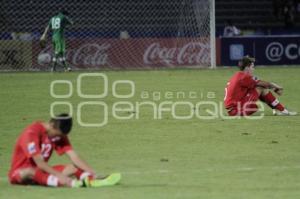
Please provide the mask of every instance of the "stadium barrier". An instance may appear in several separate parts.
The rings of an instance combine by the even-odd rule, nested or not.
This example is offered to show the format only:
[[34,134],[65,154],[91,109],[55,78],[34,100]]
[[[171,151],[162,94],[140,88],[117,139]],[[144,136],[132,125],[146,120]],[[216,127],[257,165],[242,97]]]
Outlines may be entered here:
[[27,69],[32,65],[32,58],[31,60],[32,55],[31,46],[31,42],[24,41],[8,40],[0,40],[0,62],[1,70],[5,70],[9,71],[12,70],[16,70],[20,68]]
[[[210,48],[208,39],[194,38],[131,38],[129,39],[87,39],[83,40],[77,39],[72,39],[68,41],[68,49],[66,57],[70,65],[79,69],[94,69],[109,68],[117,69],[152,68],[161,68],[159,67],[169,68],[198,67],[210,65]],[[32,48],[33,54],[32,58],[33,68],[37,70],[43,70],[48,69],[52,55],[50,43],[46,48],[42,50],[37,46],[39,42],[33,42],[33,46]]]
[[226,66],[236,66],[238,60],[243,56],[247,54],[256,57],[256,65],[300,65],[300,36],[264,36],[246,37],[225,37],[221,38],[221,65]]
[[[14,62],[13,66],[0,65],[0,71],[6,70],[15,71],[50,70],[49,63],[52,57],[49,45],[42,53],[37,43],[51,18],[55,16],[63,10],[69,13],[69,17],[75,24],[64,26],[57,21],[57,28],[63,28],[67,44],[68,61],[73,69],[94,69],[112,68],[116,69],[147,68],[176,68],[181,67],[212,68],[216,67],[215,60],[215,0],[189,0],[113,1],[102,2],[97,0],[83,1],[31,1],[14,0],[1,2],[0,40],[16,40],[32,42],[32,46],[26,50],[33,52],[31,58],[32,64],[24,62],[23,66]],[[47,39],[50,46],[51,40],[51,32]],[[9,44],[0,49],[10,48]]]

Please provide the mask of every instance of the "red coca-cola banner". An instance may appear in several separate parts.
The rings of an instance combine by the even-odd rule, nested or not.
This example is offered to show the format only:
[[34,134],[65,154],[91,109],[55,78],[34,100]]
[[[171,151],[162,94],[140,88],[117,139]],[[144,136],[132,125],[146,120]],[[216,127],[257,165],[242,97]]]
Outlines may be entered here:
[[[172,67],[204,67],[210,65],[210,53],[209,38],[156,38],[133,39],[78,39],[68,40],[66,58],[70,65],[77,68],[129,68],[149,68]],[[33,65],[41,69],[49,65],[52,54],[51,46],[49,46],[45,49],[41,50],[37,47],[38,43],[33,43]]]

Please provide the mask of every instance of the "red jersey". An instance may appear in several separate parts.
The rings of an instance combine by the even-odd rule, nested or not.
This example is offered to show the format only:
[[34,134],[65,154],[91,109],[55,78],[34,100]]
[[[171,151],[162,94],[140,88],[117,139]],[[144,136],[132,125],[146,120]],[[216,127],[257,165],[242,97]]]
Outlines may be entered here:
[[250,90],[255,89],[256,86],[259,81],[257,78],[247,73],[240,71],[233,75],[227,84],[227,86],[225,89],[225,95],[224,100],[225,108],[228,108],[237,106],[237,103],[241,101],[250,91]]
[[36,165],[32,157],[38,154],[41,154],[46,163],[50,158],[54,148],[59,155],[63,154],[67,151],[73,149],[69,141],[67,136],[62,137],[60,136],[52,137],[48,137],[47,133],[45,128],[41,122],[36,122],[25,128],[25,129],[18,138],[15,146],[14,151],[12,158],[12,162],[10,171],[9,176],[17,169],[21,168],[36,167]]

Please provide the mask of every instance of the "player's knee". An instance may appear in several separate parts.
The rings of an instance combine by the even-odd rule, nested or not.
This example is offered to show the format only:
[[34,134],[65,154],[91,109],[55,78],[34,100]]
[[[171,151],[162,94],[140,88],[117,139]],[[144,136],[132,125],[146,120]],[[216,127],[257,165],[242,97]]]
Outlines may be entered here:
[[270,90],[262,87],[256,87],[256,90],[259,95],[264,95],[268,93],[269,91]]
[[261,87],[257,87],[255,88],[257,92],[257,93],[261,94],[263,90],[263,88]]
[[66,164],[64,171],[63,169],[63,174],[67,175],[68,176],[75,174],[77,170],[78,170],[76,166],[72,164],[68,164],[67,166]]
[[33,178],[35,174],[35,169],[31,168],[25,168],[27,169],[23,169],[18,172],[20,172],[20,176],[21,180],[33,179]]

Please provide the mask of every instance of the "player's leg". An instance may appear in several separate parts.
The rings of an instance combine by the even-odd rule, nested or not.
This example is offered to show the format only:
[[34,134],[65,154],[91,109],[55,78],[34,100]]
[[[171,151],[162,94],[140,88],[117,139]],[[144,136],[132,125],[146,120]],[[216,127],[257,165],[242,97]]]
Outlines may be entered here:
[[66,176],[72,177],[71,176],[76,172],[76,168],[71,164],[66,164],[68,165],[56,165],[52,167],[54,170],[55,168],[55,170],[60,172]]
[[54,54],[52,60],[52,67],[51,69],[53,72],[56,71],[56,67],[58,62],[59,56],[59,52],[60,46],[59,42],[55,39],[51,42],[53,43]]
[[61,183],[57,177],[53,175],[47,173],[37,168],[25,168],[23,169],[19,169],[13,173],[12,177],[10,179],[11,183],[14,184],[21,184],[25,185],[30,184],[36,184],[46,186],[56,187],[60,186],[73,187],[79,187],[83,185],[80,181],[74,180],[70,183],[65,184]]
[[256,88],[260,93],[260,100],[268,105],[270,108],[280,110],[278,111],[282,111],[284,110],[284,106],[280,103],[278,99],[276,99],[276,98],[269,89],[266,89],[259,87],[257,88]]
[[[22,184],[26,185],[29,184],[33,184],[48,185],[48,180],[49,174],[46,173],[41,171],[41,170],[34,168],[22,168],[24,169],[19,169],[13,172],[12,176],[10,178],[11,183],[14,184]],[[51,181],[49,178],[49,182]]]
[[231,116],[239,116],[239,112],[237,107],[230,107],[232,108],[228,108],[227,111],[228,115]]
[[249,116],[257,112],[258,110],[257,102],[259,98],[260,95],[260,91],[258,91],[255,89],[251,89],[247,94],[241,101],[239,106],[241,107],[240,110],[241,113],[240,114],[244,116]]
[[79,168],[78,168],[72,164],[69,164],[65,165],[57,165],[53,166],[54,169],[62,173],[66,176],[72,177],[70,176],[75,176],[77,179],[82,180],[88,177],[88,178],[92,179],[95,177],[90,173],[85,171]]
[[65,69],[65,71],[71,71],[71,69],[68,65],[66,59],[66,54],[65,56],[66,52],[66,48],[65,39],[61,39],[60,44],[61,42],[61,47],[60,52],[61,56],[60,58],[63,65]]
[[260,92],[255,89],[251,89],[253,90],[249,90],[245,97],[240,100],[234,107],[227,108],[228,115],[231,116],[248,116],[253,114],[258,111],[258,107],[256,103],[259,98]]
[[84,186],[87,187],[95,187],[112,186],[117,184],[121,179],[121,174],[119,173],[113,173],[107,176],[95,176],[90,173],[79,168],[72,164],[67,164],[69,165],[57,165],[53,167],[55,169],[62,172],[64,175],[69,176],[75,176],[78,180],[82,180],[84,182]]
[[72,177],[70,176],[75,176],[78,180],[82,180],[84,188],[85,187],[95,187],[112,186],[118,183],[121,179],[121,174],[119,173],[114,173],[107,176],[99,177],[101,178],[93,176],[92,174],[79,168],[72,164],[67,164],[69,165],[59,165],[53,166],[54,169],[62,173],[67,176]]
[[24,169],[19,169],[12,172],[9,176],[9,180],[11,184],[33,184],[32,178],[33,178],[35,173],[35,169],[33,168],[22,168]]
[[[294,115],[298,114],[296,112],[288,111],[283,104],[282,105],[279,101],[272,93],[269,89],[266,89],[259,87],[257,88],[256,88],[260,94],[260,95],[259,99],[263,102],[265,103],[274,110],[273,114],[286,115]],[[276,110],[280,112],[278,114],[276,111]]]

